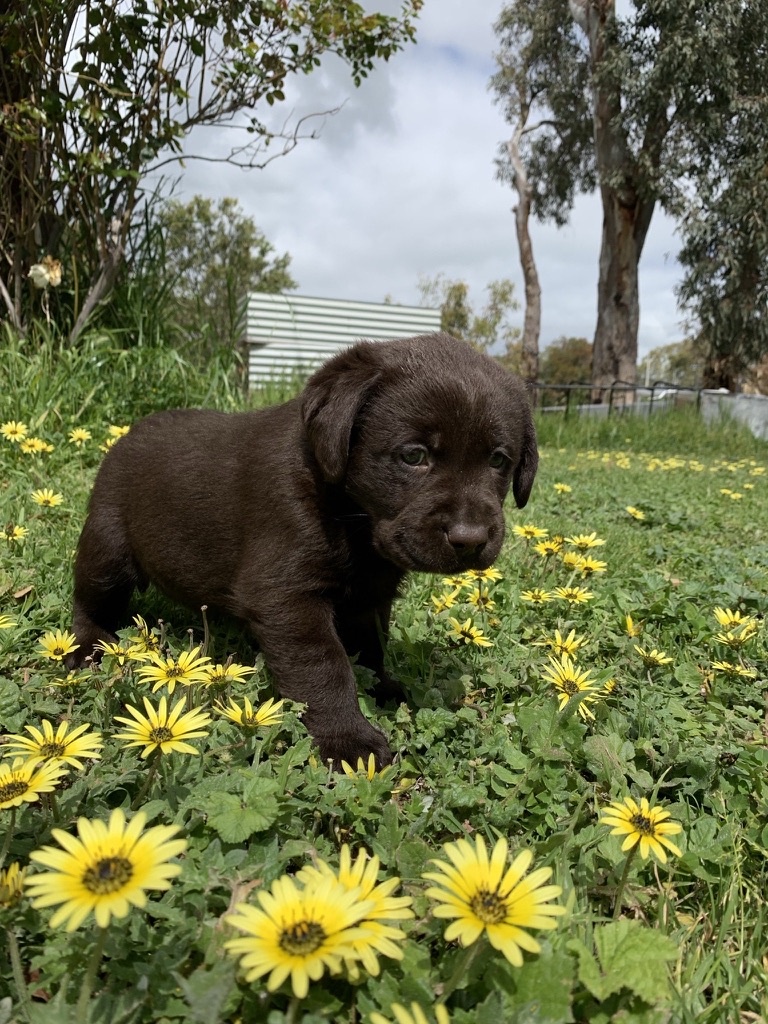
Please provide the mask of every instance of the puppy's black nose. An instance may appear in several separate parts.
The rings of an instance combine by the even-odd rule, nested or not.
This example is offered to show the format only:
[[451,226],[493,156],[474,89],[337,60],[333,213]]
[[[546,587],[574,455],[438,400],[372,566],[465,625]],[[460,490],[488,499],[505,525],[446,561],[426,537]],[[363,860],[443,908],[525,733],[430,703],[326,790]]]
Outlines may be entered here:
[[460,556],[468,556],[487,543],[489,536],[487,527],[481,524],[474,524],[458,523],[450,526],[446,529],[447,540]]

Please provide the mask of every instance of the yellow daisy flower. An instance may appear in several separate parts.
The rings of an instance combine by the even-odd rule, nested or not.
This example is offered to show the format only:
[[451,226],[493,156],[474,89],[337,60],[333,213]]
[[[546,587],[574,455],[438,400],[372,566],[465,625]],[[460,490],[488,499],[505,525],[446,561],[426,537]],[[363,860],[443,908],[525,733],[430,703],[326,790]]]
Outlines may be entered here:
[[590,548],[603,545],[607,542],[603,539],[598,538],[596,533],[594,532],[588,535],[586,534],[575,535],[565,538],[565,543],[569,544],[574,547],[580,550],[586,550]]
[[554,929],[557,923],[552,918],[565,913],[565,908],[548,902],[562,894],[559,886],[542,884],[552,875],[552,868],[540,868],[525,877],[534,856],[529,850],[522,850],[507,869],[508,844],[504,838],[498,840],[489,856],[483,836],[477,833],[474,845],[465,839],[445,844],[443,848],[448,860],[432,860],[438,871],[424,873],[423,877],[438,884],[427,890],[426,895],[440,904],[433,910],[434,916],[455,919],[445,931],[446,941],[458,940],[462,946],[471,945],[485,932],[493,948],[498,950],[515,966],[523,966],[522,950],[532,953],[540,953],[540,944],[524,929]]
[[712,668],[726,675],[734,677],[753,678],[757,678],[757,670],[739,664],[735,664],[724,660],[712,661]]
[[341,766],[343,773],[352,779],[361,775],[365,776],[370,783],[375,777],[385,778],[394,771],[394,765],[389,765],[377,771],[375,756],[371,753],[366,762],[362,757],[358,757],[356,767],[354,769],[351,764],[345,760],[341,760]]
[[84,428],[74,428],[69,434],[69,443],[73,444],[77,447],[81,447],[86,442],[92,439],[92,435],[90,431]]
[[118,439],[126,435],[130,429],[130,425],[108,425],[108,432],[109,436]]
[[107,655],[115,660],[119,666],[123,666],[127,660],[133,660],[133,647],[129,645],[119,642],[112,642],[100,640],[95,643],[94,647],[103,654]]
[[682,851],[667,837],[682,832],[682,826],[677,822],[669,821],[670,813],[659,806],[650,807],[648,799],[643,796],[639,805],[630,797],[625,797],[623,802],[612,802],[609,808],[602,809],[601,824],[612,826],[611,835],[626,835],[621,851],[625,852],[639,843],[641,857],[646,860],[650,852],[663,864],[667,859],[664,847],[680,857]]
[[579,558],[578,566],[577,566],[583,577],[589,577],[595,574],[602,573],[607,570],[607,563],[589,556],[583,556]]
[[466,596],[467,602],[475,606],[480,611],[491,611],[496,607],[495,603],[490,597],[488,590],[479,586]]
[[274,882],[269,892],[262,890],[256,895],[261,908],[240,902],[227,917],[228,923],[246,934],[225,942],[225,948],[235,956],[240,955],[246,981],[252,982],[268,973],[267,988],[271,993],[290,977],[294,995],[301,1000],[307,995],[310,981],[319,981],[326,969],[338,974],[344,958],[356,958],[353,942],[366,934],[357,925],[376,905],[371,901],[361,901],[356,890],[348,891],[339,881],[329,877],[314,885],[299,890],[292,877],[284,876]]
[[181,753],[198,754],[200,750],[184,741],[194,738],[206,737],[208,734],[205,728],[211,723],[211,717],[203,710],[195,708],[182,715],[186,700],[182,697],[168,713],[166,699],[163,695],[156,710],[147,698],[143,698],[147,717],[130,705],[126,705],[126,709],[135,719],[116,716],[116,721],[125,724],[128,728],[122,732],[115,734],[115,738],[127,741],[127,746],[144,746],[140,757],[145,758],[158,749],[163,755],[176,751]]
[[725,629],[730,630],[739,627],[752,626],[756,623],[751,615],[741,613],[740,611],[728,608],[714,607],[713,613],[719,625]]
[[69,765],[77,769],[85,767],[81,758],[98,759],[103,746],[100,734],[96,732],[85,735],[92,726],[86,724],[69,731],[70,724],[67,720],[59,723],[55,733],[52,723],[44,719],[41,723],[42,730],[27,724],[24,729],[31,735],[12,734],[5,737],[8,751],[2,755],[9,758],[18,755],[24,755],[30,764],[49,762]]
[[20,421],[15,421],[11,420],[0,425],[0,434],[7,440],[14,443],[19,443],[23,441],[27,435],[28,429],[27,425]]
[[28,534],[28,529],[24,526],[9,524],[4,530],[0,530],[0,538],[12,543],[22,541]]
[[642,623],[635,624],[631,615],[627,614],[625,617],[625,631],[630,638],[634,638],[640,635],[642,631]]
[[157,631],[150,628],[142,616],[138,615],[132,618],[140,633],[128,637],[126,642],[130,644],[133,652],[132,657],[136,657],[139,661],[145,654],[147,658],[151,655],[160,653],[160,639]]
[[588,705],[597,701],[599,693],[599,689],[591,676],[591,670],[580,670],[567,654],[563,654],[560,659],[550,658],[550,665],[543,668],[542,672],[548,682],[554,686],[557,691],[560,711],[564,709],[572,697],[581,694],[585,695],[578,705],[578,713],[585,720],[594,718],[594,714]]
[[54,446],[38,437],[28,437],[21,441],[20,446],[21,451],[27,454],[34,454],[49,453],[54,450]]
[[502,573],[493,567],[482,569],[471,569],[464,573],[463,578],[464,583],[469,582],[471,585],[475,581],[498,581],[504,578]]
[[187,840],[171,838],[180,830],[178,825],[158,825],[145,830],[146,815],[138,811],[127,825],[122,809],[114,809],[108,822],[83,818],[78,819],[78,838],[60,829],[52,829],[52,836],[64,849],[47,846],[31,854],[31,859],[49,870],[34,874],[27,878],[26,889],[31,892],[33,905],[38,908],[59,906],[49,922],[52,929],[64,924],[66,932],[72,932],[81,925],[93,911],[98,927],[107,927],[113,917],[120,919],[128,914],[132,906],[143,908],[147,902],[146,890],[164,890],[170,888],[170,880],[181,872],[181,865],[169,861],[186,850]]
[[566,601],[571,604],[576,604],[585,603],[594,598],[594,593],[585,588],[577,586],[572,586],[568,587],[556,587],[554,593],[555,597]]
[[214,688],[221,688],[234,683],[242,683],[255,672],[255,668],[241,665],[233,662],[225,664],[207,665],[206,676],[204,686]]
[[229,699],[229,709],[219,702],[215,703],[216,711],[231,721],[245,728],[253,728],[270,726],[279,724],[283,717],[281,709],[285,701],[281,700],[275,703],[273,698],[269,698],[265,703],[255,709],[248,698],[243,697],[243,707],[239,706],[234,700]]
[[434,606],[433,610],[434,614],[439,614],[454,607],[458,593],[458,590],[438,596],[430,595],[431,600]]
[[574,628],[564,639],[559,629],[555,629],[554,637],[543,637],[541,640],[533,642],[538,646],[547,646],[556,654],[573,656],[579,648],[583,646],[587,641],[583,638],[577,638]]
[[452,628],[449,632],[448,635],[456,639],[457,641],[482,647],[489,647],[495,644],[483,635],[483,630],[473,626],[471,618],[468,618],[461,624],[457,618],[449,617],[448,621]]
[[626,506],[625,510],[630,516],[636,520],[641,521],[646,518],[645,513],[641,510],[633,506]]
[[10,907],[20,900],[23,890],[27,868],[21,868],[18,862],[13,862],[5,869],[0,870],[0,907]]
[[467,585],[467,578],[464,576],[451,576],[442,578],[442,584],[446,587],[456,591],[457,592]]
[[[395,1019],[394,1022],[377,1012],[370,1013],[370,1024],[431,1024],[419,1004],[412,1002],[409,1009],[402,1004],[396,1003],[389,1004]],[[450,1017],[444,1005],[436,1004],[434,1008],[436,1024],[450,1024]]]
[[171,696],[177,684],[191,685],[195,683],[205,683],[208,678],[209,657],[199,655],[200,646],[192,650],[182,652],[177,659],[170,657],[164,659],[158,654],[148,651],[150,663],[138,669],[138,676],[145,682],[153,681],[152,693],[166,685]]
[[752,623],[747,623],[738,630],[730,630],[715,634],[714,639],[715,641],[732,649],[737,649],[743,646],[754,638],[757,634],[758,630],[756,624]]
[[35,503],[43,507],[54,507],[62,504],[64,499],[62,494],[47,488],[31,491],[31,497]]
[[551,539],[538,542],[532,547],[536,552],[544,558],[548,558],[560,553],[562,546],[562,541],[552,537]]
[[562,494],[571,493],[572,491],[571,486],[564,483],[555,483],[553,486],[556,492]]
[[16,757],[11,765],[0,763],[0,810],[19,806],[25,802],[36,802],[39,798],[39,794],[53,791],[67,769],[64,765],[55,762],[31,763],[24,758]]
[[37,640],[43,656],[55,661],[62,661],[70,653],[79,648],[75,635],[65,631],[57,630],[47,632]]
[[670,663],[674,660],[671,657],[667,656],[665,652],[654,649],[647,651],[639,646],[634,644],[634,649],[639,655],[647,667],[662,666]]
[[553,596],[551,592],[538,588],[534,588],[522,592],[520,596],[523,601],[535,604],[541,604],[552,600]]
[[537,527],[531,524],[517,525],[513,526],[513,533],[522,538],[528,540],[539,540],[547,536],[548,531]]
[[6,615],[0,615],[0,630],[10,629],[16,627],[16,620]]
[[[329,878],[339,882],[347,892],[356,892],[360,900],[371,901],[373,906],[356,926],[364,931],[365,935],[353,941],[353,948],[368,973],[375,977],[381,972],[376,953],[399,960],[403,958],[402,950],[394,943],[405,941],[406,935],[399,927],[393,926],[391,922],[414,918],[411,908],[412,898],[403,896],[397,897],[391,895],[400,884],[399,877],[391,877],[378,884],[380,862],[378,856],[371,856],[362,848],[353,862],[349,845],[345,844],[341,848],[338,874],[323,860],[318,859],[315,866],[307,866],[299,871],[297,878],[308,886]],[[345,965],[353,981],[359,973],[355,961],[345,958]]]

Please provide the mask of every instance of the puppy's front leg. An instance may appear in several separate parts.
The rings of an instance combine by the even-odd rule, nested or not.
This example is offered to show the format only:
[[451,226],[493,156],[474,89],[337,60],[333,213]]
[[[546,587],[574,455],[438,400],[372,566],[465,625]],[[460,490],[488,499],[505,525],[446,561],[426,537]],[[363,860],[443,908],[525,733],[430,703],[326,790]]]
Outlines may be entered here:
[[332,759],[337,768],[344,759],[353,765],[373,752],[380,767],[390,763],[393,756],[383,734],[367,722],[359,707],[354,676],[346,651],[335,630],[332,606],[324,601],[294,593],[289,601],[283,600],[273,608],[259,607],[258,612],[249,617],[253,631],[274,677],[281,696],[306,704],[305,725],[319,747],[323,760]]
[[373,695],[379,705],[391,702],[398,703],[406,699],[404,691],[398,681],[389,676],[384,667],[384,651],[388,635],[392,601],[386,600],[376,607],[341,605],[336,612],[337,631],[348,654],[353,657],[357,657],[358,664],[372,670],[379,679],[373,689]]

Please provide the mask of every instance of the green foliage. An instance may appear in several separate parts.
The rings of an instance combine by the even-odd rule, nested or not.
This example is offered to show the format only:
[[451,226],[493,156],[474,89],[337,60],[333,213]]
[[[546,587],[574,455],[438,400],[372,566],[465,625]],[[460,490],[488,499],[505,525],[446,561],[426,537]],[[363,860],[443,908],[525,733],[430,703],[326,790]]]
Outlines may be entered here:
[[702,387],[705,357],[701,344],[696,340],[688,338],[681,341],[652,349],[638,365],[638,379],[652,384],[657,381],[695,388]]
[[357,85],[378,60],[385,60],[414,38],[414,22],[422,0],[405,0],[398,16],[369,11],[348,0],[304,0],[300,3],[229,1],[225,3],[135,0],[124,5],[102,0],[62,5],[45,0],[14,0],[0,15],[0,63],[4,101],[0,117],[0,245],[8,260],[0,293],[12,323],[22,330],[34,308],[26,279],[30,266],[49,253],[65,264],[61,300],[68,312],[73,336],[78,335],[95,308],[111,294],[132,232],[147,174],[180,159],[183,141],[193,128],[227,125],[243,114],[250,142],[235,142],[229,159],[241,166],[259,166],[294,147],[301,136],[301,124],[285,130],[272,127],[262,113],[283,100],[286,78],[314,71],[324,54],[334,54],[346,62]]
[[[523,81],[533,109],[523,156],[534,190],[535,215],[564,223],[577,192],[592,189],[598,177],[604,212],[594,376],[596,383],[610,383],[610,377],[625,377],[613,353],[623,352],[630,363],[635,362],[637,310],[636,271],[656,202],[680,222],[682,241],[680,259],[686,269],[679,296],[693,329],[710,355],[706,385],[729,385],[768,350],[765,310],[768,287],[765,271],[768,242],[766,187],[768,76],[768,12],[759,0],[739,4],[656,2],[639,0],[617,14],[615,3],[586,0],[519,0],[505,5],[495,28],[500,39],[499,68],[491,84],[509,119],[514,122],[518,87]],[[501,175],[509,177],[509,169],[502,159]]]
[[281,292],[295,288],[296,284],[288,270],[291,258],[288,254],[276,255],[273,247],[250,218],[244,215],[236,199],[221,199],[215,206],[212,200],[198,195],[188,202],[170,201],[157,212],[157,228],[162,240],[162,270],[169,280],[167,316],[177,329],[181,348],[200,360],[207,360],[215,351],[236,346],[243,338],[246,295],[251,291]]
[[484,307],[477,311],[470,302],[468,285],[464,281],[447,279],[441,272],[432,278],[424,276],[419,279],[419,287],[423,305],[436,306],[441,309],[441,330],[468,342],[482,352],[501,345],[509,347],[518,339],[520,331],[509,322],[509,314],[520,307],[514,296],[514,284],[508,280],[493,281],[487,286],[488,298]]
[[[521,152],[532,190],[532,212],[540,220],[551,220],[559,226],[566,224],[576,193],[593,191],[596,184],[589,67],[566,0],[520,0],[504,6],[494,27],[500,46],[496,54],[497,70],[490,80],[490,87],[509,124],[514,126],[519,119],[521,98],[529,110],[521,140]],[[498,177],[510,183],[514,178],[507,150],[503,144],[497,163]]]
[[550,343],[543,351],[541,361],[541,380],[549,384],[588,383],[592,351],[592,345],[587,339],[578,337],[561,337]]
[[[162,759],[141,806],[151,824],[176,823],[189,844],[178,879],[109,929],[87,1016],[76,1017],[76,1002],[98,932],[90,923],[71,934],[49,927],[51,910],[35,910],[27,900],[0,910],[0,924],[17,945],[35,1022],[99,1021],[129,1024],[367,1021],[375,1010],[392,1019],[390,1003],[417,1001],[428,1011],[446,991],[452,1024],[607,1022],[710,1024],[767,1017],[766,928],[768,756],[764,745],[768,536],[765,525],[768,447],[744,431],[704,425],[686,410],[648,418],[540,417],[541,470],[526,512],[510,509],[510,534],[497,566],[504,578],[481,581],[493,605],[478,611],[470,584],[447,588],[439,578],[414,577],[396,607],[387,666],[403,683],[409,703],[374,711],[368,672],[357,671],[361,705],[386,731],[401,758],[386,775],[335,775],[319,762],[294,706],[279,726],[247,733],[216,714],[197,757],[173,753]],[[15,733],[43,719],[93,725],[105,735],[102,759],[68,775],[54,798],[19,808],[12,836],[7,809],[0,812],[11,860],[27,863],[31,852],[52,841],[52,827],[73,832],[78,816],[104,819],[115,806],[127,811],[147,783],[146,762],[115,739],[114,717],[146,692],[132,666],[109,658],[68,687],[61,668],[40,656],[37,639],[45,630],[70,624],[71,560],[109,422],[127,423],[154,405],[200,404],[239,409],[243,400],[223,371],[212,380],[168,350],[141,346],[126,351],[103,335],[88,335],[74,351],[42,333],[34,350],[5,335],[0,356],[11,386],[0,391],[0,423],[21,419],[54,449],[38,456],[0,439],[1,530],[16,522],[29,531],[20,543],[0,539],[0,612],[16,622],[0,632],[0,727]],[[343,841],[381,857],[381,879],[398,875],[415,902],[402,962],[382,956],[379,976],[325,976],[297,1003],[286,985],[269,994],[264,983],[248,984],[222,944],[232,933],[226,916],[231,907],[319,857],[335,865]],[[445,842],[476,833],[534,851],[536,865],[550,866],[568,912],[553,931],[534,933],[542,948],[515,969],[484,940],[465,950],[444,940],[445,921],[434,917],[422,875]],[[629,794],[662,803],[682,826],[681,855],[661,865],[626,856],[599,818],[600,808]],[[575,660],[604,687],[610,678],[617,686],[593,705],[594,721],[559,705],[543,674],[555,629],[585,638]],[[555,537],[594,532],[607,543],[592,550],[608,567],[585,581],[512,531],[522,523],[535,524]],[[256,668],[252,679],[217,697],[261,701],[271,692],[270,676],[235,623],[211,621],[209,655],[222,663],[230,654]],[[136,596],[133,610],[162,625],[163,643],[176,652],[204,641],[201,618],[150,591]],[[714,606],[738,609],[760,625],[755,637],[734,652],[718,641]],[[573,580],[595,593],[587,604],[527,603],[520,595],[534,587],[552,589]],[[8,956],[0,959],[0,1019],[25,1020]],[[490,649],[452,643],[447,616],[471,617],[495,643]],[[648,670],[634,645],[665,650],[673,663]],[[62,492],[63,505],[41,509],[29,496],[39,486]],[[90,427],[94,439],[77,450],[66,438],[74,426]],[[732,678],[712,667],[724,658],[756,674]],[[431,596],[453,594],[454,607],[436,612]],[[210,693],[190,687],[191,700],[210,704]],[[634,520],[625,507],[640,507],[646,519]],[[618,921],[610,920],[623,881]],[[640,635],[628,636],[626,614]]]
[[[551,342],[541,354],[539,379],[543,383],[555,385],[580,384],[588,384],[591,375],[592,345],[586,338],[562,337]],[[539,397],[540,405],[551,405],[580,404],[589,401],[589,392],[586,388],[573,391],[569,398],[565,391],[555,389],[542,391]]]

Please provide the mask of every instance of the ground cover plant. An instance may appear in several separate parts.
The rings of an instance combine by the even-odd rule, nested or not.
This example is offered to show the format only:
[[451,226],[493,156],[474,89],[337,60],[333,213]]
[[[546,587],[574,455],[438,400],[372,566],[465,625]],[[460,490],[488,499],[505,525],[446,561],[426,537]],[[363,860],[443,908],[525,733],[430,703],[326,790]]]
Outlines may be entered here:
[[[0,921],[9,956],[0,958],[0,1021],[382,1022],[759,1021],[768,1015],[765,893],[768,826],[765,611],[768,604],[768,447],[731,425],[707,428],[689,411],[636,420],[541,419],[542,464],[529,507],[509,513],[509,537],[495,569],[453,578],[415,577],[399,602],[392,631],[390,666],[411,700],[377,715],[401,756],[384,772],[362,763],[335,775],[319,762],[301,725],[301,708],[280,700],[243,633],[233,623],[182,609],[152,591],[135,600],[135,618],[96,668],[68,675],[61,660],[69,645],[71,563],[91,483],[104,450],[150,408],[200,404],[236,409],[244,402],[227,367],[204,374],[166,350],[123,350],[104,334],[68,351],[48,339],[33,350],[7,337],[1,357],[7,386],[0,395],[0,843]],[[367,674],[358,672],[363,708],[373,715]]]

